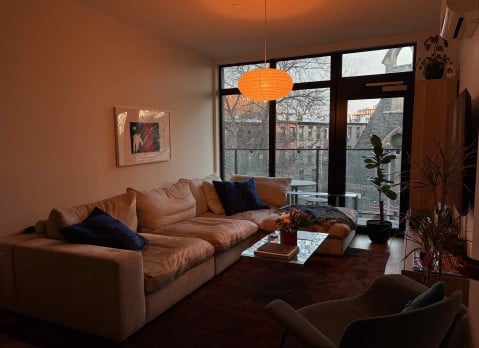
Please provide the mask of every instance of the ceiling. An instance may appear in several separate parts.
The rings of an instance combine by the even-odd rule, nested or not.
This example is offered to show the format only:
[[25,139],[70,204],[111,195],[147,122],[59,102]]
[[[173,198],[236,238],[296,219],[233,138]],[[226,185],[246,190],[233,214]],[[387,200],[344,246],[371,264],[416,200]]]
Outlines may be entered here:
[[[439,23],[440,0],[267,0],[267,42],[268,52],[318,46],[338,42],[344,42],[438,30]],[[220,60],[230,57],[257,55],[257,59],[262,59],[264,52],[265,5],[263,0],[78,0],[88,5],[155,34],[192,48],[216,60]]]

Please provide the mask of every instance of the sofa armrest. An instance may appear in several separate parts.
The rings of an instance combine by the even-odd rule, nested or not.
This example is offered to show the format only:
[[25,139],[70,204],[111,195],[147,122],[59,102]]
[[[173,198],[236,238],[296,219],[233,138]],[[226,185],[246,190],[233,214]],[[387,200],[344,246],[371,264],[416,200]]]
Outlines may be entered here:
[[14,266],[17,294],[16,310],[26,314],[118,341],[122,341],[145,324],[145,305],[143,267],[143,260],[141,252],[109,248],[83,244],[73,244],[62,241],[43,238],[38,238],[17,245],[14,250]]

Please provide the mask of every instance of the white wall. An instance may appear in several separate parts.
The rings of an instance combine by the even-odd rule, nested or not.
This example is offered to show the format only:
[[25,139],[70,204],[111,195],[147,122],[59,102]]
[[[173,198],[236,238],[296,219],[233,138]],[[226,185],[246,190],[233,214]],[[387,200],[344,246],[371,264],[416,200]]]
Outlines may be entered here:
[[[471,95],[472,103],[472,112],[477,116],[479,112],[479,67],[477,63],[479,60],[479,28],[474,34],[473,38],[460,41],[459,53],[460,61],[460,92],[466,87]],[[469,301],[469,305],[471,324],[472,341],[471,346],[475,348],[479,348],[479,281],[475,281],[471,280]],[[472,241],[470,248],[470,256],[479,260],[479,177],[476,178],[475,207],[473,217],[474,221],[471,235],[469,236]]]
[[[0,129],[1,167],[0,171],[1,221],[0,236],[15,233],[45,217],[53,207],[65,207],[94,201],[124,192],[127,186],[146,188],[158,187],[174,181],[181,176],[189,177],[207,174],[214,170],[213,146],[213,86],[212,65],[208,58],[172,43],[159,39],[73,0],[16,0],[2,2],[2,20],[0,24]],[[115,164],[115,146],[112,109],[114,105],[150,107],[171,111],[172,160],[165,162],[117,168]]]

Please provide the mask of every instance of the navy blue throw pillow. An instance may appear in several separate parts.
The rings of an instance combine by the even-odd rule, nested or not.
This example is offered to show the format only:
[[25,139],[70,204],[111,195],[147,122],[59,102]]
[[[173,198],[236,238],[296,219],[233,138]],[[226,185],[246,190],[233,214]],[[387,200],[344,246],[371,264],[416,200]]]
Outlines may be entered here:
[[84,221],[80,223],[59,228],[59,231],[64,235],[66,240],[73,243],[89,244],[108,247],[130,250],[141,250],[147,242],[147,239],[131,230],[118,220],[114,218],[99,208],[95,207],[88,217]]
[[414,299],[408,302],[402,312],[405,312],[427,306],[443,299],[445,295],[445,281],[438,281],[429,288],[419,295]]
[[265,209],[270,208],[262,202],[258,196],[253,178],[244,180],[236,182],[220,181],[213,181],[214,186],[225,211],[226,215],[231,215],[248,210]]

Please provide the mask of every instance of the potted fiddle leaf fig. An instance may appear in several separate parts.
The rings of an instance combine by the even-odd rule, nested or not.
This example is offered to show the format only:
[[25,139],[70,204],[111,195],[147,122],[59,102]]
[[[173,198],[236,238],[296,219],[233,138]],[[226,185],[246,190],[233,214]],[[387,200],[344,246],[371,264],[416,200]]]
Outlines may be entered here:
[[372,135],[370,141],[373,148],[373,153],[369,156],[363,156],[366,169],[373,169],[375,172],[375,176],[369,178],[369,180],[375,187],[378,192],[379,212],[379,220],[367,220],[367,229],[368,235],[372,242],[383,244],[387,242],[392,232],[392,225],[391,221],[386,221],[384,217],[384,204],[383,195],[392,200],[397,199],[397,194],[392,188],[393,181],[388,179],[388,174],[383,168],[383,166],[389,164],[392,160],[396,159],[396,155],[384,150],[381,139],[376,135]]
[[424,47],[429,56],[422,58],[418,59],[418,69],[423,70],[423,74],[426,79],[439,79],[443,77],[444,71],[446,65],[452,62],[450,58],[445,54],[445,50],[448,46],[448,41],[439,35],[435,35],[427,38],[424,43]]

